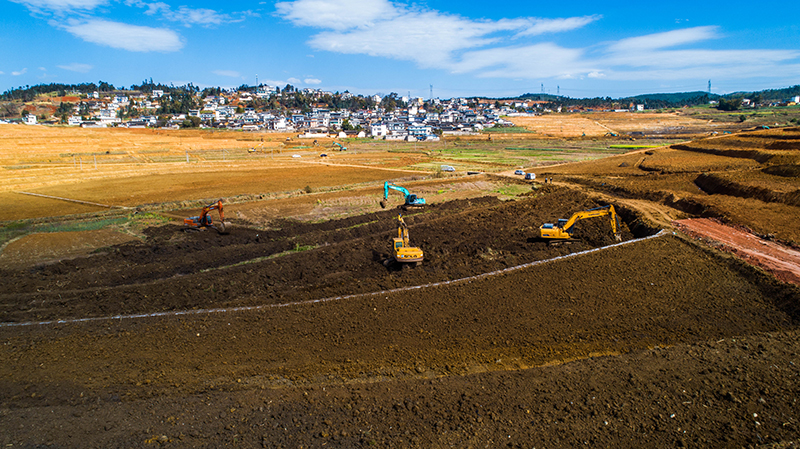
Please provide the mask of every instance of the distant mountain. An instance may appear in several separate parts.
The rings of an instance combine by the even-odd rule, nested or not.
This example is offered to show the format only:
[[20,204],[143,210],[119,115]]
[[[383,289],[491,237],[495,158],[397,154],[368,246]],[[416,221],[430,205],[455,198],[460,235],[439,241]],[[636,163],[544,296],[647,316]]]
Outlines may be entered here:
[[703,97],[713,100],[717,99],[721,96],[719,95],[702,91],[696,91],[692,92],[666,93],[644,94],[620,99],[620,101],[626,101],[628,100],[639,103],[658,102],[665,102],[675,104],[694,100]]
[[794,85],[796,86],[778,89],[773,89],[751,92],[738,92],[725,95],[725,97],[732,98],[752,98],[759,95],[762,101],[782,101],[800,95],[800,85]]

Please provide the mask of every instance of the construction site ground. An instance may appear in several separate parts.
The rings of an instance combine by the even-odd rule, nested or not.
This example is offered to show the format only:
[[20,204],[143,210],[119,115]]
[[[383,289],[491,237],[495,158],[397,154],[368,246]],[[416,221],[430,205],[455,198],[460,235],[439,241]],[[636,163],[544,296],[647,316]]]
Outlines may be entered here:
[[[537,181],[525,183],[510,173],[472,178],[419,181],[418,190],[436,201],[422,210],[382,209],[352,200],[354,191],[246,200],[231,207],[232,233],[184,232],[179,224],[161,221],[143,230],[144,238],[120,237],[121,233],[88,231],[46,239],[35,233],[8,243],[0,256],[0,444],[6,447],[387,447],[791,447],[800,441],[798,398],[800,290],[791,278],[772,275],[767,266],[740,259],[742,245],[704,229],[727,232],[785,252],[767,254],[789,262],[799,240],[795,198],[798,130],[769,130],[695,141],[683,147],[650,149],[590,162],[537,169]],[[539,226],[578,211],[613,203],[623,219],[619,243],[604,218],[578,222],[574,244],[550,245],[536,238]],[[384,268],[400,211],[410,228],[411,242],[426,252],[422,266]],[[190,211],[168,202],[157,213],[172,219]],[[471,196],[447,183],[468,183],[493,195]]]

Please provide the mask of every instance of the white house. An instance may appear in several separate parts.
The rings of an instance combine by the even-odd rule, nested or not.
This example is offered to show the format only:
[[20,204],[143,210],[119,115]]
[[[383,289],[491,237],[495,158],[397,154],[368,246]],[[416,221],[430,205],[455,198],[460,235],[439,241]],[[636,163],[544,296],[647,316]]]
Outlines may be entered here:
[[24,117],[23,118],[23,123],[27,125],[36,125],[37,123],[37,119],[35,115],[33,114],[29,114]]
[[79,116],[69,116],[67,122],[68,126],[80,126],[82,122],[82,118]]
[[204,110],[199,112],[199,116],[203,121],[207,121],[218,120],[219,116],[218,112],[215,110]]
[[373,138],[378,137],[385,137],[389,131],[387,125],[384,123],[374,123],[370,125],[370,134]]

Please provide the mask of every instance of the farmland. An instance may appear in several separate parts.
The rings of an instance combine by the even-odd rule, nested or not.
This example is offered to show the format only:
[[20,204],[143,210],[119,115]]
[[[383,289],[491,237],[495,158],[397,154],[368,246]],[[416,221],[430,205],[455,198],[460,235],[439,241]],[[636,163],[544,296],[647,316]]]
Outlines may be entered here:
[[[800,128],[753,129],[724,134],[686,116],[597,114],[517,123],[532,132],[467,136],[426,144],[351,141],[341,153],[322,140],[316,147],[291,135],[0,127],[2,178],[0,333],[0,444],[17,446],[178,447],[512,447],[637,446],[787,447],[800,439],[797,393],[800,291],[791,272],[800,240],[797,199]],[[619,242],[604,219],[579,221],[573,244],[551,245],[537,238],[538,225],[611,203],[621,215]],[[426,252],[421,267],[384,267],[400,212],[409,226],[411,243]],[[182,232],[182,219],[222,197],[231,233]],[[385,180],[396,182],[429,201],[425,209],[401,211],[401,198],[392,192],[389,209],[379,207]],[[757,243],[739,248],[710,230]],[[538,176],[533,182],[512,173],[520,166]],[[437,170],[441,163],[457,167],[454,175]],[[759,262],[768,258],[789,261],[779,266]]]

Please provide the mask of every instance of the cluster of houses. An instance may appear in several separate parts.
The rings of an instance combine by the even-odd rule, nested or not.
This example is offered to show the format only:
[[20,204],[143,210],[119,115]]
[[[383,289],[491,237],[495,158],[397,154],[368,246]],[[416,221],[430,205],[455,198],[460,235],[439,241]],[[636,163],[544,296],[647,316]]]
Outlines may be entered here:
[[[178,128],[186,125],[250,131],[297,132],[304,137],[320,137],[338,133],[340,137],[370,137],[379,139],[417,141],[438,140],[441,135],[473,134],[487,127],[512,125],[504,117],[540,114],[544,112],[561,112],[560,106],[551,111],[550,101],[473,99],[457,98],[447,100],[397,97],[396,107],[389,109],[379,108],[352,110],[330,108],[323,100],[337,97],[341,100],[347,100],[355,96],[348,92],[337,94],[316,89],[282,92],[278,88],[262,85],[254,90],[235,90],[222,92],[217,96],[196,97],[197,103],[203,106],[183,114],[156,115],[163,101],[171,99],[170,92],[155,90],[148,94],[134,91],[117,91],[112,94],[93,92],[61,101],[75,102],[73,113],[66,119],[68,126],[142,128],[149,127]],[[304,110],[258,110],[247,105],[264,104],[274,96],[293,95],[297,92],[316,102]],[[618,112],[644,110],[644,104],[631,104],[629,109],[613,109]],[[22,124],[37,124],[37,116],[30,114],[23,117]],[[380,105],[384,97],[373,95],[368,103]],[[568,112],[586,112],[594,109],[567,107]],[[794,97],[787,104],[800,104],[800,98]],[[743,104],[746,108],[750,100],[744,100]]]
[[[150,127],[179,128],[193,117],[199,118],[200,126],[249,131],[297,132],[304,137],[326,136],[336,132],[342,137],[369,137],[390,140],[438,140],[441,134],[468,134],[477,132],[487,127],[511,125],[503,116],[540,113],[543,105],[530,101],[488,101],[476,102],[461,98],[447,100],[398,97],[398,107],[391,110],[380,108],[356,110],[332,109],[325,104],[315,104],[310,111],[259,111],[247,105],[253,100],[282,94],[275,88],[261,86],[255,91],[234,91],[198,99],[203,108],[190,110],[184,114],[173,114],[166,118],[155,114],[162,100],[169,97],[169,93],[157,90],[148,95],[128,92],[102,96],[97,91],[81,97],[67,121],[68,126],[141,128]],[[318,99],[338,95],[344,100],[353,93],[335,94],[314,89],[303,89],[302,93],[308,98]],[[122,118],[132,107],[142,115],[126,119]],[[36,124],[36,116],[29,115],[24,118],[26,124]],[[370,97],[375,104],[380,104],[382,96]]]

